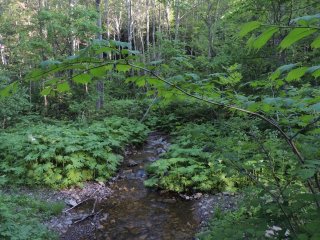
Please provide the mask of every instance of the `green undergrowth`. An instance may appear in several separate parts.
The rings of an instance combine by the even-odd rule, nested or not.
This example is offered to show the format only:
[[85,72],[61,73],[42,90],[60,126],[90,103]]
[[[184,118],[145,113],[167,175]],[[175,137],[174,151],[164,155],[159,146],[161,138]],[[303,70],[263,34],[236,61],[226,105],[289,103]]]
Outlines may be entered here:
[[2,132],[0,139],[0,157],[2,160],[0,163],[0,173],[2,176],[2,182],[7,181],[8,183],[34,185],[44,185],[56,188],[64,187],[81,183],[88,180],[104,181],[110,178],[116,171],[122,158],[122,154],[126,146],[130,144],[141,144],[146,138],[148,131],[146,127],[135,120],[124,118],[112,117],[98,122],[94,122],[89,125],[81,125],[72,123],[55,125],[45,124],[40,123],[32,126],[23,125],[19,125],[12,129]]
[[58,239],[58,237],[55,233],[48,230],[41,222],[42,222],[49,217],[60,214],[64,206],[64,203],[51,203],[34,199],[27,196],[21,195],[11,195],[3,194],[0,190],[0,239],[7,240],[22,240]]
[[[147,187],[158,187],[178,192],[203,191],[221,191],[226,189],[233,190],[242,180],[235,175],[229,178],[225,172],[226,167],[217,155],[217,144],[214,142],[219,140],[218,136],[222,132],[212,124],[208,123],[198,124],[190,123],[177,128],[174,134],[174,138],[168,152],[163,155],[161,159],[148,166],[147,170],[149,174],[150,178],[144,182]],[[236,179],[237,183],[235,184]]]
[[[320,221],[317,210],[314,207],[311,195],[303,190],[303,187],[296,185],[294,191],[286,189],[284,198],[278,203],[272,199],[271,195],[267,193],[263,189],[259,189],[255,187],[250,187],[244,190],[242,194],[244,197],[236,211],[223,212],[219,209],[214,209],[214,215],[210,221],[207,228],[197,235],[198,239],[202,240],[221,239],[229,240],[240,239],[280,239],[316,240],[320,239],[320,229],[319,231]],[[278,209],[280,204],[282,208]]]
[[145,185],[149,187],[157,187],[179,192],[190,192],[195,191],[217,192],[226,190],[231,191],[236,191],[237,189],[250,184],[250,179],[244,174],[240,172],[250,172],[255,176],[261,175],[261,171],[266,174],[274,174],[262,169],[268,164],[266,155],[261,152],[261,143],[253,135],[266,141],[266,148],[272,150],[272,158],[282,160],[276,171],[280,174],[284,169],[289,173],[296,163],[291,159],[292,155],[283,148],[283,143],[278,137],[276,133],[267,129],[259,132],[255,126],[259,122],[248,119],[246,123],[242,118],[236,117],[230,120],[218,120],[212,123],[202,123],[198,124],[190,123],[177,128],[173,136],[172,144],[167,153],[161,156],[160,160],[155,162],[148,166],[149,179],[145,181]]

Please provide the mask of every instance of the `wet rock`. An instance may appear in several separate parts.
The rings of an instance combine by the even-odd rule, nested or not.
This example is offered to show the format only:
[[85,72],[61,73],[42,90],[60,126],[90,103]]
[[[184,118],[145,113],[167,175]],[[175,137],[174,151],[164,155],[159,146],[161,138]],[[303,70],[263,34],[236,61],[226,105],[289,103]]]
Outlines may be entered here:
[[73,223],[71,219],[69,219],[65,221],[65,224],[70,225]]
[[146,177],[146,173],[144,169],[139,169],[136,174],[137,179],[138,178],[142,178]]
[[133,160],[129,160],[127,164],[128,167],[133,167],[138,165],[138,163],[137,162]]
[[167,203],[175,203],[178,201],[174,198],[169,198],[171,199],[163,199],[162,202]]
[[157,154],[161,154],[166,152],[166,150],[162,148],[157,148],[156,150]]
[[139,236],[138,240],[143,240],[148,239],[148,235],[146,234]]
[[201,193],[197,193],[194,195],[194,199],[199,199],[204,195]]
[[109,215],[107,214],[109,213],[106,213],[98,220],[102,221],[106,221],[107,220]]
[[65,202],[66,204],[72,207],[76,206],[77,204],[76,200],[72,199],[67,199]]
[[104,229],[104,226],[100,224],[99,223],[96,227],[96,229],[100,230]]
[[163,190],[159,191],[160,196],[161,195],[164,195],[168,193],[170,191],[166,190]]

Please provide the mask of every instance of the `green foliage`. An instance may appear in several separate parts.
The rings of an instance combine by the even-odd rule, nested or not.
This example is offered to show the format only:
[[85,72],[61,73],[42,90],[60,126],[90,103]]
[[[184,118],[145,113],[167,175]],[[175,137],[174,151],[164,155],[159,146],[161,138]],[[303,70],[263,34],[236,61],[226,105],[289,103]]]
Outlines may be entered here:
[[25,88],[21,88],[16,82],[9,84],[10,81],[11,80],[4,75],[1,75],[1,71],[0,74],[0,114],[1,128],[5,128],[11,125],[18,120],[19,116],[30,109],[30,105],[28,101]]
[[6,240],[6,239],[10,240],[35,239],[58,239],[58,236],[47,229],[41,222],[50,216],[60,214],[64,206],[64,203],[52,203],[36,200],[31,198],[27,196],[19,195],[10,195],[4,194],[0,191],[0,238]]
[[199,191],[221,191],[226,189],[230,190],[234,190],[236,186],[240,186],[242,184],[243,180],[237,178],[236,173],[228,179],[226,178],[225,165],[218,156],[219,152],[216,152],[216,141],[221,141],[220,130],[213,125],[209,124],[188,124],[181,127],[180,126],[175,134],[175,143],[171,145],[169,151],[163,155],[161,159],[150,165],[147,170],[151,178],[145,181],[145,185],[149,187],[156,187],[168,189],[172,191],[182,192],[198,190]]
[[[297,199],[292,199],[287,202],[281,199],[282,210],[279,209],[279,205],[277,205],[275,198],[263,191],[253,187],[250,187],[245,192],[245,196],[241,203],[239,208],[234,212],[229,212],[222,214],[215,214],[211,220],[207,229],[197,235],[201,240],[218,239],[267,239],[318,239],[320,235],[319,226],[319,219],[315,209],[311,207],[308,203],[310,199],[310,195],[301,193],[296,196],[294,196],[304,200],[304,205],[297,204]],[[301,221],[299,224],[293,220],[297,217]],[[285,212],[287,216],[284,215]]]
[[[305,16],[294,19],[292,22],[298,25],[291,27],[287,27],[291,30],[281,42],[279,46],[281,49],[285,49],[291,46],[295,43],[319,31],[317,24],[320,21],[319,14],[311,16]],[[263,30],[263,32],[256,38],[250,38],[248,41],[249,46],[258,49],[262,48],[271,38],[276,32],[280,31],[281,26],[268,26],[267,24],[267,28]],[[240,36],[243,37],[264,25],[257,21],[253,21],[247,23],[243,25],[239,33]],[[316,39],[314,43],[311,44],[316,48]]]
[[53,187],[63,187],[81,183],[87,180],[95,180],[104,181],[110,178],[115,172],[122,158],[120,154],[126,145],[133,144],[139,144],[146,138],[147,130],[144,126],[136,121],[123,118],[114,117],[108,118],[101,122],[95,122],[89,126],[67,125],[49,125],[39,124],[28,128],[24,125],[18,125],[17,128],[3,133],[0,138],[0,155],[2,159],[0,166],[0,174],[7,176],[11,183],[19,184],[38,185],[45,185]]

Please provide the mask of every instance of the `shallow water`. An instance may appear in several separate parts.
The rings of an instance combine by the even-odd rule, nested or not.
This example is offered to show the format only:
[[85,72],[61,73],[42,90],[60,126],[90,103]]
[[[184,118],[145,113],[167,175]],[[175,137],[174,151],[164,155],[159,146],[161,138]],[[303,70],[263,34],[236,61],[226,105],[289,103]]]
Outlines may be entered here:
[[[159,153],[168,146],[165,136],[158,133],[151,133],[148,138],[147,142],[141,150],[125,159],[120,174],[120,178],[110,185],[114,192],[112,196],[98,206],[98,209],[107,214],[106,220],[101,222],[99,228],[95,234],[96,239],[115,239],[119,240],[130,239],[146,239],[150,240],[157,239],[172,240],[193,239],[198,223],[192,208],[193,204],[191,201],[184,201],[173,194],[167,193],[161,194],[157,191],[145,188],[143,182],[146,176],[145,175],[144,169],[147,164],[158,159]],[[127,167],[133,161],[138,164],[133,167]]]

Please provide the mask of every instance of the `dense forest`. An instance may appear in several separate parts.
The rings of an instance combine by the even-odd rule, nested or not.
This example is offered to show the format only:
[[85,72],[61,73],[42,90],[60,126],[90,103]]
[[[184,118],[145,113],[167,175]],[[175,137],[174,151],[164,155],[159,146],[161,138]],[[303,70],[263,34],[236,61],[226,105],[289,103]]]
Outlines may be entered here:
[[[320,2],[315,0],[50,0],[0,0],[0,239],[269,239],[320,240]],[[84,232],[88,224],[91,233]],[[161,216],[166,216],[162,223]]]

